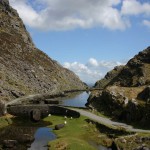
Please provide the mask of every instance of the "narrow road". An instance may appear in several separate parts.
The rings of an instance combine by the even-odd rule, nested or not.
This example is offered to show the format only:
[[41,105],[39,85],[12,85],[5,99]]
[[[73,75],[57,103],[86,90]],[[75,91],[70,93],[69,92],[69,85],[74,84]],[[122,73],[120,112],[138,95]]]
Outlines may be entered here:
[[[86,111],[82,109],[75,108],[65,107],[75,111],[79,112],[80,114],[89,118],[90,119],[99,123],[115,129],[120,128],[118,127],[123,128],[127,131],[132,132],[137,132],[150,133],[150,130],[137,129],[132,127],[131,125],[126,125],[128,124],[113,121],[108,118],[103,117],[99,116],[96,115],[90,112]],[[28,100],[33,98],[38,95],[38,94],[36,95],[31,95],[27,97],[21,98],[19,98],[5,104],[7,108],[8,105],[12,105],[18,103],[20,103],[26,99],[27,100],[28,98]],[[61,106],[64,107],[66,106]]]
[[80,109],[75,108],[71,108],[69,109],[74,110],[78,112],[82,115],[87,117],[92,120],[104,125],[108,126],[109,127],[113,127],[111,128],[117,129],[119,127],[123,128],[127,131],[132,132],[137,132],[150,133],[150,130],[146,130],[133,128],[133,127],[124,123],[116,122],[110,120],[110,119],[99,116],[96,115],[90,112]]
[[35,97],[36,96],[40,95],[41,94],[37,94],[35,95],[31,95],[24,97],[15,99],[11,101],[6,103],[5,106],[7,107],[9,105],[17,104],[21,104],[22,102],[26,100],[26,101],[31,99]]

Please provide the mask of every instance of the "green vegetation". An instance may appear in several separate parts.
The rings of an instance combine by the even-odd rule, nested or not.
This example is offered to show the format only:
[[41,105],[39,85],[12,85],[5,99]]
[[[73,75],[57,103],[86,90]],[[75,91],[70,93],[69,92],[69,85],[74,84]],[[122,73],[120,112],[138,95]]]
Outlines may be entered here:
[[[115,139],[115,143],[121,148],[125,147],[129,150],[130,150],[139,146],[140,144],[137,140],[144,137],[149,137],[149,134],[145,134],[139,133],[137,134],[125,131],[123,128],[113,129],[100,124],[88,119],[88,118],[81,116],[80,118],[74,119],[69,118],[65,119],[64,117],[56,116],[52,116],[45,118],[44,121],[50,121],[54,124],[48,127],[54,128],[56,124],[63,124],[65,120],[67,123],[64,128],[63,128],[59,130],[54,130],[55,134],[57,135],[57,139],[48,143],[49,149],[54,150],[69,150],[67,149],[74,150],[78,149],[81,150],[88,150],[97,149],[99,145],[103,145],[107,147],[111,146],[112,144],[113,139]],[[145,144],[148,145],[150,144],[148,140]]]
[[142,138],[142,143],[147,144],[145,145],[150,145],[150,141],[146,140],[150,135],[150,134],[140,133],[137,134],[133,133],[127,132],[121,128],[115,129],[110,128],[95,122],[91,120],[86,117],[81,116],[80,118],[66,118],[58,116],[52,116],[44,118],[42,121],[38,122],[31,122],[29,119],[25,118],[17,117],[13,117],[9,115],[2,117],[0,117],[0,130],[7,130],[12,132],[14,133],[10,135],[16,134],[17,140],[22,136],[22,134],[17,134],[23,131],[18,127],[23,127],[26,129],[25,127],[33,127],[36,129],[30,134],[33,135],[37,128],[43,126],[47,126],[51,128],[55,128],[55,125],[62,124],[63,124],[65,120],[67,123],[64,128],[63,128],[59,130],[53,130],[57,136],[57,139],[49,142],[48,145],[50,150],[77,150],[75,149],[82,150],[92,150],[97,149],[99,145],[103,145],[107,147],[111,146],[112,144],[113,139],[115,139],[115,143],[120,147],[118,148],[124,148],[130,150],[140,146],[140,142]]
[[4,117],[0,117],[0,129],[5,127],[13,123],[12,122],[11,116],[2,116]]
[[96,125],[87,122],[87,118],[82,116],[81,117],[76,119],[74,117],[73,119],[69,118],[65,119],[64,117],[55,116],[51,116],[44,119],[46,121],[50,121],[54,124],[50,127],[54,128],[55,125],[64,123],[64,121],[67,121],[67,123],[64,128],[63,128],[59,130],[54,130],[57,136],[57,139],[53,141],[49,142],[49,149],[54,150],[60,150],[69,149],[74,150],[78,149],[85,150],[92,150],[96,148],[92,146],[88,143],[95,143],[96,145],[100,144],[100,143],[105,145],[110,146],[112,142],[106,135],[102,134],[100,134],[96,127]]
[[143,140],[141,139],[146,139],[150,137],[150,134],[148,133],[140,133],[136,134],[127,136],[122,136],[116,139],[116,142],[120,149],[125,149],[132,150],[137,147],[141,146],[143,144],[148,147],[150,146],[150,141],[148,140]]

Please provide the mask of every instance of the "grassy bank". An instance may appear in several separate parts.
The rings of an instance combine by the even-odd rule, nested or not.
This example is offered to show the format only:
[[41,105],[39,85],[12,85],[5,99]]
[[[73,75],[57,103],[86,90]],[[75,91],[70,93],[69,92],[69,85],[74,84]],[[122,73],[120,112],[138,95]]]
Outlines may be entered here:
[[65,119],[64,117],[56,116],[52,116],[44,119],[46,121],[50,121],[54,124],[50,127],[54,128],[55,125],[64,123],[64,121],[67,121],[67,123],[63,129],[58,130],[54,130],[54,131],[58,137],[57,138],[56,140],[49,142],[49,149],[54,150],[62,150],[66,149],[77,150],[93,150],[97,148],[88,143],[95,143],[92,145],[104,144],[108,146],[110,146],[112,142],[106,135],[102,134],[100,134],[95,125],[86,121],[88,119],[85,117],[81,116],[80,118],[74,119],[69,118]]
[[[111,146],[113,139],[117,145],[121,148],[126,148],[129,150],[131,150],[141,145],[139,141],[141,138],[145,139],[150,136],[150,134],[144,134],[138,133],[138,134],[126,132],[126,131],[120,129],[113,129],[99,124],[89,120],[88,118],[82,116],[79,118],[73,119],[69,118],[65,119],[64,117],[56,116],[51,116],[46,118],[45,117],[44,121],[52,121],[52,125],[48,126],[54,129],[55,125],[64,123],[64,121],[67,121],[67,123],[64,128],[63,128],[59,130],[54,130],[55,134],[57,135],[57,139],[48,143],[49,147],[49,150],[69,150],[67,149],[74,150],[91,150],[98,149],[98,145],[103,145],[107,147]],[[143,141],[142,144],[146,144],[148,146],[150,145],[150,141]]]
[[150,140],[147,140],[150,135],[150,134],[146,134],[138,133],[138,134],[126,132],[126,131],[119,128],[117,129],[113,129],[100,124],[88,119],[87,117],[82,116],[79,118],[66,118],[59,116],[52,116],[44,118],[42,121],[36,123],[32,122],[26,118],[13,117],[8,115],[9,116],[0,117],[0,130],[6,130],[6,133],[11,131],[15,132],[12,134],[14,138],[15,136],[18,142],[21,138],[23,134],[17,134],[22,132],[24,133],[21,128],[22,127],[25,129],[29,127],[33,127],[35,128],[30,134],[32,137],[38,127],[49,126],[47,127],[53,128],[56,126],[54,125],[63,124],[65,120],[67,123],[64,128],[63,128],[59,130],[53,130],[57,136],[57,139],[53,141],[50,141],[48,144],[50,150],[68,150],[66,149],[75,150],[91,150],[98,149],[98,145],[103,145],[107,147],[111,146],[113,139],[115,142],[120,148],[124,148],[130,150],[134,149],[142,144],[146,144],[148,147],[150,144]]
[[12,116],[11,115],[8,115],[0,117],[0,129],[12,124]]

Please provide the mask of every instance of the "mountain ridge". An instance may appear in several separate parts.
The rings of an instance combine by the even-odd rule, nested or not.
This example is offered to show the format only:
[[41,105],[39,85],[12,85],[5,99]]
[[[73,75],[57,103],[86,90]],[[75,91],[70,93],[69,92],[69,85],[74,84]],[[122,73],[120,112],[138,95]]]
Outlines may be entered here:
[[78,76],[71,71],[63,67],[55,61],[53,60],[46,54],[37,48],[35,46],[26,28],[18,14],[16,10],[11,7],[8,0],[1,0],[0,3],[0,62],[0,96],[1,100],[8,101],[15,98],[30,94],[47,93],[59,92],[67,90],[81,90],[86,88],[86,85],[80,80]]
[[150,61],[150,47],[147,47],[147,48],[140,52],[131,59],[129,60],[125,66],[118,66],[114,68],[114,69],[107,73],[105,77],[104,78],[100,80],[95,83],[95,87],[96,87],[104,88],[111,85],[115,85],[128,87],[130,86],[135,87],[144,85],[149,84],[150,84],[150,65],[149,67]]

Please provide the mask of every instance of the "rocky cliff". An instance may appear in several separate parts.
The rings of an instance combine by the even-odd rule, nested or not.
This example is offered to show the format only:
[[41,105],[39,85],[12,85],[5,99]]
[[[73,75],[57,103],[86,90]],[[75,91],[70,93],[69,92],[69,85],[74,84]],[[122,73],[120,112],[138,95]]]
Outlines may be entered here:
[[106,87],[112,83],[112,81],[114,81],[122,70],[123,70],[124,66],[116,66],[115,68],[107,73],[104,78],[96,82],[94,86],[96,88],[101,88],[102,89]]
[[43,93],[47,93],[58,92],[68,90],[76,90],[85,89],[85,84],[72,72],[64,68],[55,61],[50,58],[44,53],[35,47],[30,36],[25,27],[16,10],[11,7],[8,0],[0,0],[0,99],[3,100],[8,101],[14,98],[30,94]]
[[139,86],[146,85],[150,84],[150,47],[148,47],[148,48],[142,51],[137,55],[135,57],[128,61],[128,62],[125,66],[121,66],[115,67],[112,71],[108,72],[104,78],[96,82],[95,87],[105,88],[106,87],[111,85],[115,85],[127,87],[135,87]]
[[96,82],[95,87],[103,88],[103,90],[96,92],[92,92],[88,100],[87,106],[89,106],[97,109],[97,110],[113,117],[116,119],[122,120],[130,123],[134,122],[138,122],[138,124],[145,126],[147,126],[150,122],[150,47],[148,47],[148,48],[142,51],[137,55],[135,57],[128,61],[128,63],[124,66],[115,67],[112,71],[108,72],[104,79],[100,80]]

